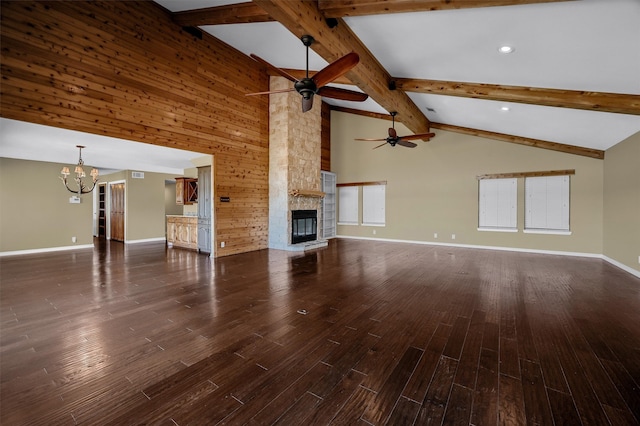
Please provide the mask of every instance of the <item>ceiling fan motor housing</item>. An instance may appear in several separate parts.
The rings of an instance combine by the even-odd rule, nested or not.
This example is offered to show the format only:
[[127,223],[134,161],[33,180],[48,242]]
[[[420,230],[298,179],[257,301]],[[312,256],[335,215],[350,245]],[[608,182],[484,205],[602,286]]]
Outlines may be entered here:
[[303,79],[295,82],[294,87],[297,92],[302,95],[304,99],[308,99],[312,96],[317,93],[317,87],[314,81],[310,78],[303,78]]

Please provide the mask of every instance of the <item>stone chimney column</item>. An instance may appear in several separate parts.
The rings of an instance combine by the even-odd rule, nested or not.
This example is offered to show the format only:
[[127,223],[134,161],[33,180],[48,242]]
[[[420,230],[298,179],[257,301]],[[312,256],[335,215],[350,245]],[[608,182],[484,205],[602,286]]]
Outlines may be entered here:
[[[289,194],[293,190],[321,191],[321,97],[315,95],[313,109],[302,114],[301,95],[295,91],[269,95],[269,248],[291,250],[291,210],[318,210],[318,220],[320,220],[321,198],[306,197],[297,197]],[[282,77],[270,77],[270,91],[291,88],[293,83]]]

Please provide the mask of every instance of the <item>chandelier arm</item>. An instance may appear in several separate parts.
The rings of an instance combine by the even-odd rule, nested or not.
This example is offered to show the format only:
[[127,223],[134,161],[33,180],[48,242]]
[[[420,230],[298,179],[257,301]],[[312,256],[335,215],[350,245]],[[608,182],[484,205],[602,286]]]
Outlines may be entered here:
[[86,185],[81,181],[78,182],[78,178],[74,179],[78,185],[79,189],[78,190],[74,190],[69,187],[66,177],[59,177],[67,190],[72,193],[80,195],[89,193],[93,191],[98,181],[97,179],[94,181],[90,189],[87,189]]

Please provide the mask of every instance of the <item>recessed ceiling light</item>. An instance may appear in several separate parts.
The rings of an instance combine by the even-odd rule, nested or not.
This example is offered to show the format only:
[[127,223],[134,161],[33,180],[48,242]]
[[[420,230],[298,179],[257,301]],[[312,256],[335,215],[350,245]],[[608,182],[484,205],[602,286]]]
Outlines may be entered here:
[[502,106],[501,109],[503,111],[508,111],[511,109],[507,106]]
[[515,49],[511,46],[505,45],[498,47],[498,51],[503,54],[507,54],[512,53]]

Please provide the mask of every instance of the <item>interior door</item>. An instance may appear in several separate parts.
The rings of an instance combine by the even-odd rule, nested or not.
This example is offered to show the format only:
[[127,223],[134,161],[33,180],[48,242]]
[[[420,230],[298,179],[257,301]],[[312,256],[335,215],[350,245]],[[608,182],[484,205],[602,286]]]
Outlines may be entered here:
[[125,214],[125,183],[110,184],[110,239],[112,240],[124,242],[125,238],[124,232]]

